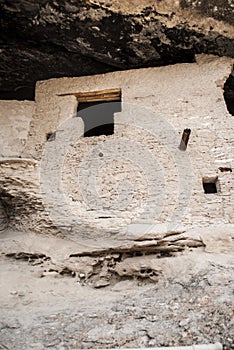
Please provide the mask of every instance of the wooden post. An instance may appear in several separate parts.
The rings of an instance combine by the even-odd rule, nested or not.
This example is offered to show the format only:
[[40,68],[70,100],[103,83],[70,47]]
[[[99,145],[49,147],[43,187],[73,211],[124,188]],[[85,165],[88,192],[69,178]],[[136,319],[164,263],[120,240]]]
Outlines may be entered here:
[[186,150],[189,139],[190,133],[191,133],[191,129],[184,129],[182,136],[181,141],[179,148],[180,150],[184,151]]

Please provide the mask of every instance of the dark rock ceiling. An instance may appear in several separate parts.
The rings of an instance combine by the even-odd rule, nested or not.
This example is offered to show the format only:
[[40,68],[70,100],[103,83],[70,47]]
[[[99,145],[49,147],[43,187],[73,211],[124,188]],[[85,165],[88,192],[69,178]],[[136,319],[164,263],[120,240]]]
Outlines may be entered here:
[[118,0],[109,1],[89,0],[0,0],[0,21],[1,25],[0,42],[0,99],[34,99],[35,81],[56,77],[89,75],[132,68],[164,65],[185,62],[193,62],[195,54],[204,53],[234,57],[234,0],[154,0],[131,0],[122,3]]

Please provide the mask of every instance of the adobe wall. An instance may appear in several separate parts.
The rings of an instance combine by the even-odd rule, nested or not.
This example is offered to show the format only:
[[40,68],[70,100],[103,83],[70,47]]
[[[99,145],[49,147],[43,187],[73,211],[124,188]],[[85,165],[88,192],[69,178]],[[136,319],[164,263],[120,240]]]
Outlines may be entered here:
[[[39,195],[51,221],[63,233],[84,239],[90,239],[95,245],[99,238],[116,240],[137,238],[143,234],[150,234],[163,230],[188,229],[221,224],[233,224],[233,173],[229,171],[221,172],[219,168],[233,168],[233,141],[232,136],[233,118],[227,111],[223,96],[223,84],[231,72],[232,60],[228,58],[220,58],[208,56],[198,56],[196,63],[118,72],[102,75],[77,78],[64,78],[38,82],[36,88],[36,106],[30,126],[29,137],[23,155],[24,159],[33,158],[38,165],[35,177],[40,179]],[[84,128],[82,120],[76,116],[78,102],[75,93],[98,91],[120,88],[122,93],[122,112],[115,113],[115,131],[113,135],[86,138],[82,137]],[[216,194],[204,194],[202,180],[204,176],[218,176],[220,192]],[[191,135],[187,150],[183,152],[178,149],[182,132],[186,128],[191,128]],[[41,233],[45,224],[41,217],[36,226]],[[47,134],[56,132],[55,140],[47,142]],[[25,227],[30,229],[30,222]]]

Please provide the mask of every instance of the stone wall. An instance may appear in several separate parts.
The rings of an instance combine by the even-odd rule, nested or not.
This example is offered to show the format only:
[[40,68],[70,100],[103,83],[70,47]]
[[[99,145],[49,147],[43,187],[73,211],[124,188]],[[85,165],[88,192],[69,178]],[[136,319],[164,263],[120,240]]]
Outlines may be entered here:
[[[24,227],[42,232],[48,231],[49,223],[57,227],[57,231],[74,238],[87,241],[96,246],[110,242],[132,239],[162,231],[164,232],[224,224],[233,224],[233,145],[232,137],[233,117],[228,113],[223,97],[223,85],[231,71],[232,59],[209,56],[197,56],[197,63],[127,71],[89,77],[53,79],[37,83],[35,110],[30,127],[28,140],[23,155],[25,159],[32,158],[38,163],[34,175],[39,180],[34,191],[40,199],[40,217],[34,214]],[[114,115],[115,128],[112,136],[83,137],[84,127],[82,119],[77,116],[77,94],[116,88],[121,89],[122,111]],[[207,177],[218,178],[217,185],[218,193],[205,195],[202,180]],[[184,128],[191,128],[191,135],[186,152],[178,149]],[[27,218],[30,218],[30,213],[26,212]],[[44,222],[42,219],[44,206]]]
[[31,101],[0,101],[0,121],[1,125],[0,130],[0,157],[18,157],[22,155],[28,137],[29,127],[30,122],[33,114],[35,103]]
[[[86,78],[58,79],[37,83],[37,108],[30,134],[28,151],[32,157],[40,159],[44,151],[45,168],[41,170],[47,174],[46,187],[66,198],[66,206],[62,196],[56,205],[56,217],[72,218],[69,225],[75,222],[97,228],[116,232],[130,224],[128,231],[149,231],[162,224],[176,226],[206,225],[232,222],[232,209],[231,194],[233,190],[231,171],[220,172],[219,167],[232,168],[232,156],[233,150],[229,130],[234,121],[227,111],[224,100],[222,87],[231,70],[231,59],[199,56],[197,63],[114,73]],[[76,118],[77,102],[74,93],[96,91],[120,88],[122,93],[122,112],[115,114],[115,135],[83,138],[83,126],[81,118]],[[215,194],[204,194],[202,179],[206,176],[218,176],[220,193]],[[178,149],[182,132],[186,128],[191,128],[191,135],[187,151],[183,152]],[[56,132],[56,139],[52,142],[45,142],[47,133]],[[47,181],[54,175],[60,181]],[[56,199],[53,195],[50,200],[49,208]]]

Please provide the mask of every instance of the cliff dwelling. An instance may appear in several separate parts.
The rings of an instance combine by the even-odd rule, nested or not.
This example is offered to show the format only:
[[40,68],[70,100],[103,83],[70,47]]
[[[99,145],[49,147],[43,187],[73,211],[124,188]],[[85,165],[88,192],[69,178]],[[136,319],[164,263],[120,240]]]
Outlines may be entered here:
[[[93,1],[21,1],[3,1],[1,64],[2,78],[0,85],[0,188],[1,296],[0,349],[131,349],[185,346],[194,349],[233,350],[234,222],[233,138],[234,116],[233,5],[199,1],[137,1],[124,4]],[[14,59],[18,63],[12,71]]]

